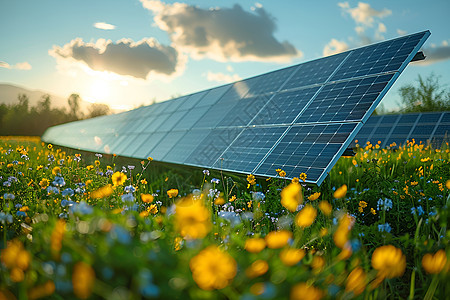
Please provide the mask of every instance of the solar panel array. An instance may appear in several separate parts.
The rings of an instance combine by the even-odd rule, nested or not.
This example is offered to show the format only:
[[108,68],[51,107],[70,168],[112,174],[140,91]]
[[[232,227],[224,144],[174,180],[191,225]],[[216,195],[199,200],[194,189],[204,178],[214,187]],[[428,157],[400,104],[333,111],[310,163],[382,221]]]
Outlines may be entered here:
[[433,148],[440,148],[443,143],[450,141],[449,135],[450,133],[450,112],[433,112],[431,113],[417,113],[398,115],[371,116],[359,132],[355,138],[360,146],[364,146],[368,141],[372,144],[379,144],[381,148],[388,147],[394,147],[406,144],[406,141],[412,141],[413,138],[417,144],[422,143],[426,145],[430,144]]
[[45,142],[96,152],[110,153],[143,159],[151,156],[157,161],[265,176],[275,176],[278,168],[285,170],[289,179],[307,173],[307,182],[320,184],[399,75],[413,58],[430,34],[425,31],[315,60],[197,93],[119,114],[75,122],[50,128],[42,138]]

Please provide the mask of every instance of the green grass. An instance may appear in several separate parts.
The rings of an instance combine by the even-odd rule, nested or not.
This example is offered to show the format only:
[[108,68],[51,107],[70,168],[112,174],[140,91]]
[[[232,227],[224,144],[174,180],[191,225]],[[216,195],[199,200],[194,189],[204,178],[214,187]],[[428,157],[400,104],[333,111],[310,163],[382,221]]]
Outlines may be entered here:
[[[271,179],[257,178],[255,185],[249,185],[246,177],[210,170],[210,176],[195,168],[169,167],[150,160],[139,161],[108,155],[98,157],[88,153],[50,147],[34,139],[4,138],[0,142],[0,199],[1,253],[0,297],[63,299],[81,298],[136,299],[144,298],[241,299],[291,299],[313,298],[312,292],[324,298],[399,299],[443,299],[449,293],[445,283],[449,280],[449,197],[450,174],[448,145],[436,150],[412,143],[395,151],[383,149],[371,145],[358,149],[355,157],[341,158],[320,187],[302,184],[303,205],[312,206],[317,213],[311,226],[304,228],[297,226],[298,211],[291,212],[281,205],[280,192],[290,184],[290,180],[277,177]],[[382,262],[396,262],[388,270],[401,272],[392,278],[382,278],[373,261],[380,252]],[[121,185],[114,186],[110,175],[122,170],[128,179]],[[426,272],[421,259],[428,253],[433,254],[443,250],[445,259],[425,261]],[[250,251],[247,240],[258,237],[264,248],[260,251]],[[281,248],[273,248],[274,238],[267,233],[282,230],[290,239],[275,238]],[[328,216],[318,208],[321,201],[330,203],[334,211]],[[349,188],[344,198],[335,198],[333,192],[344,184]],[[393,245],[401,254],[398,259],[385,249],[384,245]],[[153,194],[153,201],[148,203],[142,200],[141,194]],[[347,244],[342,248],[337,240],[343,231]],[[344,215],[351,215],[351,226],[342,225]],[[170,198],[166,192],[171,189],[178,189],[178,196]],[[317,200],[307,199],[315,192],[321,193]],[[401,262],[402,256],[407,261],[403,271]],[[298,253],[303,253],[304,257],[297,261]],[[292,266],[287,261],[287,257],[294,261]],[[352,293],[360,287],[359,295]]]

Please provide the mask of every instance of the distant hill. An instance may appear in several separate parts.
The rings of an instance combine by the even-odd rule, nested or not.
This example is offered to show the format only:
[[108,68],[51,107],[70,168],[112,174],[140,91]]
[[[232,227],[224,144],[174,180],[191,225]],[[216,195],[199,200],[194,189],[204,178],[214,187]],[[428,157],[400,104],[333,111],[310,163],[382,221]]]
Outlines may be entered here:
[[[39,90],[33,90],[18,86],[10,84],[4,83],[0,83],[0,104],[14,104],[18,102],[18,94],[25,94],[29,97],[29,101],[30,107],[34,107],[38,104],[41,99],[43,95],[49,94],[51,99],[51,107],[58,108],[63,108],[68,109],[67,99],[69,95],[65,98],[61,96],[52,94],[51,93]],[[89,107],[91,103],[82,100],[80,103],[80,107],[83,112],[87,112]]]

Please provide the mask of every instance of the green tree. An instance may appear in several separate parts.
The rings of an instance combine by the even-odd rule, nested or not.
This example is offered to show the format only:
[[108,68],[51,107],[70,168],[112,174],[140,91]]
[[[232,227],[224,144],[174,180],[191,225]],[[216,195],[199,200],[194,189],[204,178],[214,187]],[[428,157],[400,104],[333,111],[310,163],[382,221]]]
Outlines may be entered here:
[[71,94],[68,99],[69,111],[69,121],[73,121],[82,118],[82,113],[80,110],[80,101],[81,99],[79,95],[77,94]]
[[439,77],[432,73],[428,77],[424,79],[419,74],[418,79],[418,86],[410,84],[404,86],[399,89],[401,100],[402,112],[408,113],[411,112],[422,112],[443,111],[450,110],[450,92],[441,87],[439,81]]
[[110,112],[110,108],[108,105],[99,103],[94,103],[90,105],[89,109],[89,113],[88,118],[92,118],[100,116],[109,114]]

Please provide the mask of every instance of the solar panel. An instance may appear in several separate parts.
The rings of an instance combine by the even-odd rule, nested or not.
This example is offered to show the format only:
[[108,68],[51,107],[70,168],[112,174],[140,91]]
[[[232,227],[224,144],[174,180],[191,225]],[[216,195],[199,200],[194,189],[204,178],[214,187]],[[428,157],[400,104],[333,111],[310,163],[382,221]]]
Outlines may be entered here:
[[371,116],[367,122],[358,133],[355,139],[357,140],[359,145],[364,146],[368,141],[372,144],[378,144],[382,147],[389,147],[395,143],[396,146],[405,145],[406,141],[414,139],[417,144],[421,143],[426,145],[430,144],[435,148],[440,148],[444,141],[449,142],[450,124],[449,112],[431,112],[427,113],[414,113],[398,115]]
[[[447,133],[450,122],[441,122],[444,116],[422,116],[423,124],[417,127],[418,117],[407,119],[388,117],[380,124],[381,120],[372,121],[369,117],[389,89],[429,36],[429,30],[296,65],[204,91],[119,114],[52,127],[41,137],[44,141],[84,150],[110,153],[143,159],[151,156],[158,161],[264,176],[276,176],[276,168],[285,169],[288,178],[296,177],[303,172],[307,174],[307,182],[320,184],[359,131],[363,137],[368,139],[383,136],[383,143],[389,142],[389,136],[396,137],[406,133],[410,136],[424,137],[430,135],[441,137]],[[433,127],[435,120],[440,117],[439,126]]]

